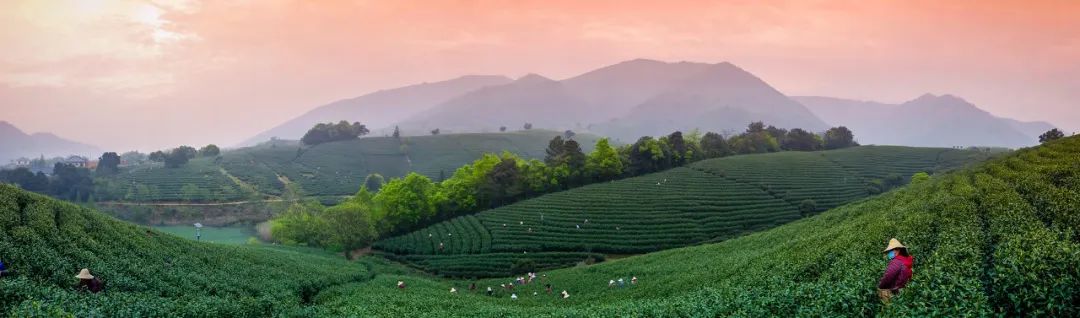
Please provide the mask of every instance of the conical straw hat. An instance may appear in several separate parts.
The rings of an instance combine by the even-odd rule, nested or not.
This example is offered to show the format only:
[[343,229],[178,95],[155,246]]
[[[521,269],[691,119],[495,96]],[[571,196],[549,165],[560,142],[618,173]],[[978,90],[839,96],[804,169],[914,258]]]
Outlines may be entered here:
[[884,251],[882,252],[887,252],[894,249],[899,248],[906,248],[907,247],[902,244],[895,238],[891,238],[888,245]]
[[77,276],[74,276],[79,279],[93,279],[94,277],[95,276],[91,275],[89,270],[84,268],[84,270],[83,268]]

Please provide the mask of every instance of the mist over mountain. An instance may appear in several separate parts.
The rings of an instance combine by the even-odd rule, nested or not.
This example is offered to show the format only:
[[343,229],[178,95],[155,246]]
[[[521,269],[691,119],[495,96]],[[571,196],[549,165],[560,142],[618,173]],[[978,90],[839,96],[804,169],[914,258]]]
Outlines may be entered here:
[[831,125],[844,125],[854,130],[858,141],[865,144],[881,144],[946,147],[957,146],[981,146],[1022,147],[1038,144],[1038,135],[1054,127],[1046,122],[1023,122],[995,116],[956,96],[926,94],[900,105],[826,97],[793,97]]
[[337,122],[341,120],[358,121],[373,130],[385,128],[410,116],[426,110],[444,101],[485,86],[504,84],[512,80],[503,76],[479,75],[471,75],[438,82],[417,84],[398,88],[383,90],[357,97],[338,101],[318,107],[296,118],[290,120],[255,136],[246,141],[241,145],[251,145],[268,140],[273,137],[285,139],[298,139],[314,125],[321,122]]
[[12,160],[22,157],[35,158],[42,156],[49,157],[73,155],[78,155],[91,157],[99,154],[100,150],[96,147],[65,139],[50,133],[43,132],[28,134],[6,121],[0,121],[0,165],[8,164]]
[[696,128],[713,131],[742,130],[752,120],[764,120],[773,125],[788,127],[799,127],[816,131],[825,129],[827,125],[801,105],[791,100],[755,76],[729,63],[712,64],[683,62],[675,63],[639,59],[607,66],[560,82],[535,75],[528,75],[508,84],[487,87],[443,103],[400,123],[402,131],[425,131],[436,128],[448,131],[490,131],[500,126],[519,127],[528,121],[537,127],[557,130],[568,129],[593,132],[631,142],[641,135],[655,135]]

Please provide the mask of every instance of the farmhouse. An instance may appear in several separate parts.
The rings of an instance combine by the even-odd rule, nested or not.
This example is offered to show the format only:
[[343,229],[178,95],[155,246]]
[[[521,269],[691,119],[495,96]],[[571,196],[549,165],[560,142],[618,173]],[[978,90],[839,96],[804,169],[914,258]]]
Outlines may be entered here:
[[63,160],[63,163],[71,165],[75,167],[84,168],[88,167],[90,161],[85,157],[80,156],[72,155]]

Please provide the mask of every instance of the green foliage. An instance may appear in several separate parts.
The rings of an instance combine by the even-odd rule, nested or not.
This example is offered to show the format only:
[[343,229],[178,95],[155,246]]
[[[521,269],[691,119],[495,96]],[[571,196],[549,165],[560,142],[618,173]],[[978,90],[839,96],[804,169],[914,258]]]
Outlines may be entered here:
[[587,174],[597,181],[605,181],[612,180],[623,174],[624,165],[615,148],[610,145],[607,138],[602,138],[597,141],[593,151],[587,156],[586,163]]
[[[866,175],[911,173],[911,169],[932,170],[951,166],[938,161],[945,154],[964,150],[896,147],[890,148],[860,147],[819,153],[787,152],[759,155],[735,156],[703,161],[653,174],[583,187],[546,195],[464,217],[460,217],[409,233],[375,242],[374,248],[397,255],[407,261],[431,254],[472,255],[481,259],[492,253],[542,253],[567,251],[609,253],[641,253],[711,241],[718,241],[773,227],[866,197]],[[440,273],[444,270],[429,264],[417,266]],[[492,156],[488,160],[492,166],[501,161]],[[440,241],[446,245],[443,250],[436,249]],[[835,159],[853,166],[849,167],[836,163]],[[813,202],[812,209],[804,205],[807,201]],[[451,189],[449,179],[443,189]]]
[[[1080,243],[1075,235],[1080,164],[1080,137],[1019,151],[1015,155],[980,166],[935,177],[869,200],[864,200],[766,231],[717,243],[670,250],[593,265],[544,272],[542,283],[515,287],[519,300],[508,300],[509,292],[499,291],[491,298],[482,293],[446,294],[450,286],[464,286],[474,281],[431,280],[416,276],[386,276],[367,283],[344,286],[324,299],[320,308],[326,314],[388,315],[590,317],[594,316],[703,317],[750,316],[770,317],[829,316],[945,317],[1030,316],[1074,317],[1080,314],[1080,307],[1075,306],[1080,289]],[[875,284],[886,264],[879,256],[889,237],[899,238],[915,256],[915,274],[910,284],[886,307],[875,296]],[[607,288],[607,280],[636,275],[640,283],[623,289]],[[392,282],[405,279],[410,285],[409,293],[392,293]],[[567,290],[572,297],[563,299],[544,293],[544,284],[551,284],[556,292]],[[507,277],[475,281],[480,288],[508,283]],[[481,260],[484,256],[464,254],[460,257]],[[440,268],[427,262],[421,268]],[[400,258],[450,256],[394,256]],[[517,253],[522,260],[534,255]]]
[[800,151],[813,151],[822,150],[824,147],[822,138],[817,135],[798,128],[788,131],[780,147],[785,150]]
[[1060,139],[1064,137],[1064,133],[1060,130],[1056,128],[1054,128],[1044,133],[1039,136],[1039,142],[1044,143]]
[[376,174],[371,174],[366,177],[364,183],[363,188],[371,192],[378,192],[379,190],[385,182],[385,180],[383,176],[379,174],[375,173]]
[[818,211],[817,203],[811,199],[806,199],[801,201],[798,207],[801,215],[804,217],[812,215]]
[[918,172],[913,175],[912,175],[910,183],[915,184],[924,182],[929,180],[930,179],[930,175],[928,173],[924,172]]
[[198,154],[199,156],[206,157],[214,157],[219,155],[220,153],[220,148],[217,146],[213,144],[209,144],[199,149]]
[[373,200],[384,212],[384,217],[376,221],[380,233],[396,231],[399,227],[411,225],[435,216],[436,210],[448,197],[439,190],[438,186],[425,176],[415,173],[411,173],[404,178],[393,179],[383,186],[379,192],[374,196]]
[[117,153],[113,152],[106,152],[99,158],[99,162],[97,167],[94,173],[101,174],[113,174],[119,171],[118,167],[121,162],[121,157]]
[[849,129],[843,126],[828,129],[823,137],[824,149],[828,150],[846,148],[848,147],[859,146],[854,140],[854,135]]
[[[311,312],[305,305],[319,290],[347,282],[360,282],[370,277],[363,266],[319,255],[299,253],[259,247],[229,246],[199,243],[154,230],[121,222],[97,212],[0,184],[0,255],[8,269],[15,270],[15,275],[0,278],[0,315],[14,317],[55,316],[115,317],[216,316],[224,317],[307,316]],[[98,294],[77,293],[72,287],[77,280],[73,277],[81,268],[89,268],[92,274],[106,282],[107,290]]]
[[367,134],[370,132],[365,125],[355,122],[351,124],[343,120],[336,124],[330,123],[321,123],[317,124],[307,132],[300,140],[307,145],[316,145],[328,142],[339,141],[354,139]]

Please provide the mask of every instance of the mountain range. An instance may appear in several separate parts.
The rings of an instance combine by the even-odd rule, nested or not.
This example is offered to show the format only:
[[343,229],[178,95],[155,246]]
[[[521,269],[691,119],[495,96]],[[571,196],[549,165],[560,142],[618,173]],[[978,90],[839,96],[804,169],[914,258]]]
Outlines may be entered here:
[[321,106],[252,138],[244,144],[254,144],[271,138],[298,139],[315,123],[342,120],[359,121],[378,134],[386,134],[396,126],[406,135],[424,135],[435,129],[445,133],[497,131],[501,126],[519,130],[526,122],[538,128],[596,133],[623,142],[633,142],[638,136],[666,134],[676,130],[700,129],[706,131],[735,133],[744,130],[748,122],[758,121],[784,128],[801,128],[819,133],[831,126],[845,125],[852,129],[862,143],[920,146],[968,146],[972,145],[1017,147],[1028,146],[1037,142],[1037,135],[1051,128],[1046,122],[1023,122],[994,116],[955,96],[928,94],[899,105],[825,97],[788,97],[758,77],[730,63],[665,62],[645,59],[637,59],[606,66],[561,81],[530,73],[515,80],[501,76],[466,76],[450,80],[385,90]]
[[994,116],[962,98],[947,94],[943,95],[925,94],[919,97],[901,104],[891,104],[826,97],[801,96],[793,97],[831,125],[843,125],[853,130],[859,143],[941,147],[962,146],[996,146],[1016,148],[1038,144],[1038,136],[1054,127],[1047,122],[1025,122]]
[[486,86],[508,83],[511,79],[503,76],[471,75],[448,80],[430,83],[424,83],[380,91],[349,99],[342,100],[317,107],[300,116],[290,120],[257,135],[242,143],[241,146],[253,145],[275,137],[283,139],[298,139],[317,123],[336,122],[343,120],[360,122],[372,130],[386,128],[412,115],[425,111],[446,100]]
[[4,165],[20,157],[35,158],[41,156],[49,157],[73,155],[90,156],[99,154],[100,150],[96,147],[61,138],[51,133],[42,132],[30,134],[24,132],[6,121],[0,121],[0,165]]

